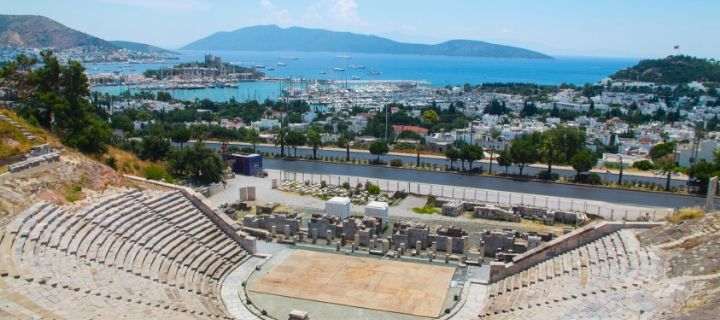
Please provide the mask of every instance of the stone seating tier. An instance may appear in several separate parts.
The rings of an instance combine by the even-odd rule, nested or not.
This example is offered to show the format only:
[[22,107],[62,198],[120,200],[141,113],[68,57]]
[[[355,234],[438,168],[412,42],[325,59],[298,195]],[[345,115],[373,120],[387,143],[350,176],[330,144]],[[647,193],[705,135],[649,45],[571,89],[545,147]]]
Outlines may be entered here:
[[[651,276],[659,271],[659,258],[640,245],[632,230],[621,230],[583,246],[542,262],[524,271],[490,284],[487,291],[488,300],[479,316],[483,318],[502,319],[516,319],[526,317],[530,318],[547,310],[552,310],[552,317],[566,314],[573,317],[571,310],[575,310],[584,303],[593,303],[598,300],[605,301],[623,301],[636,294],[640,294],[642,285],[651,281]],[[609,314],[622,314],[615,310],[608,310]],[[606,306],[598,305],[597,309],[602,309]],[[601,295],[607,298],[598,299]]]
[[109,310],[120,310],[128,317],[219,318],[230,318],[219,297],[221,283],[225,276],[245,260],[247,253],[179,192],[167,192],[154,196],[137,191],[132,191],[99,199],[85,209],[72,213],[47,203],[33,205],[10,222],[0,234],[0,252],[3,262],[0,266],[0,299],[12,302],[0,307],[0,314],[36,317],[97,318],[113,317]]

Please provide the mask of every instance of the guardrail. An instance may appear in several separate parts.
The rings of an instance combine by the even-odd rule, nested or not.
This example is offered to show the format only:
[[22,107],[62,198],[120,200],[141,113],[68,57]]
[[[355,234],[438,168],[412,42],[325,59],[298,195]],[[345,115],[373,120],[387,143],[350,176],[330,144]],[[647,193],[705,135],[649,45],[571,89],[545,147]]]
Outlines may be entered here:
[[451,198],[460,200],[477,201],[507,205],[520,205],[542,207],[554,210],[574,211],[597,215],[609,220],[642,221],[661,221],[673,214],[675,210],[667,208],[652,208],[614,204],[600,201],[596,201],[518,193],[491,190],[487,189],[471,188],[393,180],[341,175],[319,174],[279,170],[279,177],[280,181],[293,181],[315,183],[325,182],[329,185],[339,186],[347,182],[352,188],[359,184],[371,183],[378,186],[384,191],[394,192],[402,191],[421,196],[432,196]]

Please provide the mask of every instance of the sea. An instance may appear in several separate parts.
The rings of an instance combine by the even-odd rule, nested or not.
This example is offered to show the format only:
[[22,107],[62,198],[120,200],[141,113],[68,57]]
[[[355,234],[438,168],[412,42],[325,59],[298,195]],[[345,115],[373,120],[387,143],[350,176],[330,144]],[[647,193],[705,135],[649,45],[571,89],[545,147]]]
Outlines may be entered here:
[[[221,57],[222,61],[246,67],[264,66],[258,69],[271,78],[284,78],[334,80],[341,84],[361,85],[374,80],[403,81],[420,81],[429,86],[454,86],[468,83],[474,85],[484,83],[506,83],[513,82],[557,85],[564,83],[579,85],[598,82],[619,70],[636,64],[639,60],[634,58],[556,57],[552,60],[526,59],[509,59],[441,56],[319,52],[216,51],[215,51],[179,51],[178,60],[168,60],[162,63],[132,64],[124,63],[102,64],[85,64],[87,71],[91,74],[110,72],[118,72],[126,74],[141,73],[146,70],[167,67],[184,62],[203,61],[206,53]],[[273,99],[278,98],[288,83],[268,81],[239,82],[237,88],[214,88],[190,90],[167,90],[173,97],[186,100],[205,99],[221,102],[234,98],[239,101]],[[94,91],[117,94],[128,89],[136,93],[135,88],[124,86],[92,87]]]

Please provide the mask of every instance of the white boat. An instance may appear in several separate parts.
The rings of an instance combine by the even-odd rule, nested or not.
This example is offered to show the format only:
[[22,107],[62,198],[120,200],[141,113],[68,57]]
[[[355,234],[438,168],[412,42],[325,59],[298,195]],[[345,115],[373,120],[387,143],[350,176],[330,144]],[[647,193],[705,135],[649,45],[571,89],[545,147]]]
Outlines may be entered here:
[[372,70],[370,71],[368,71],[367,74],[370,75],[380,75],[380,72]]
[[282,67],[287,66],[287,64],[283,62],[279,62],[275,65],[280,66],[284,66]]
[[360,76],[354,75],[350,78],[353,80],[359,80],[362,78],[358,77]]
[[357,64],[354,64],[349,66],[350,69],[365,69],[365,66]]
[[262,69],[266,67],[264,65],[256,64],[258,65],[254,65],[254,68],[258,69]]
[[343,59],[351,59],[351,56],[347,55],[337,55],[336,58]]
[[342,72],[346,71],[345,70],[344,68],[336,67],[335,68],[334,66],[333,71]]
[[325,71],[320,71],[319,74],[323,74],[323,75],[328,73]]

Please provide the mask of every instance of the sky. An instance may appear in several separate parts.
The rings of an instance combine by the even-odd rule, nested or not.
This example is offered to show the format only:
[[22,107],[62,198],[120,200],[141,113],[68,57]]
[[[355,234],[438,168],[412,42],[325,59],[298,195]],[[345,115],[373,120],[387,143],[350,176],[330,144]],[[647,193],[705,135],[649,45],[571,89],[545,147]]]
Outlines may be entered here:
[[[298,26],[377,35],[400,41],[432,44],[454,39],[471,39],[522,47],[557,56],[576,56],[654,58],[680,53],[709,58],[720,59],[720,1],[715,0],[486,0],[210,0],[2,0],[0,14],[33,14],[46,16],[70,27],[107,40],[137,41],[174,49],[219,31],[230,31],[244,27],[262,24],[275,24],[283,27]],[[680,50],[672,49],[679,44]]]

